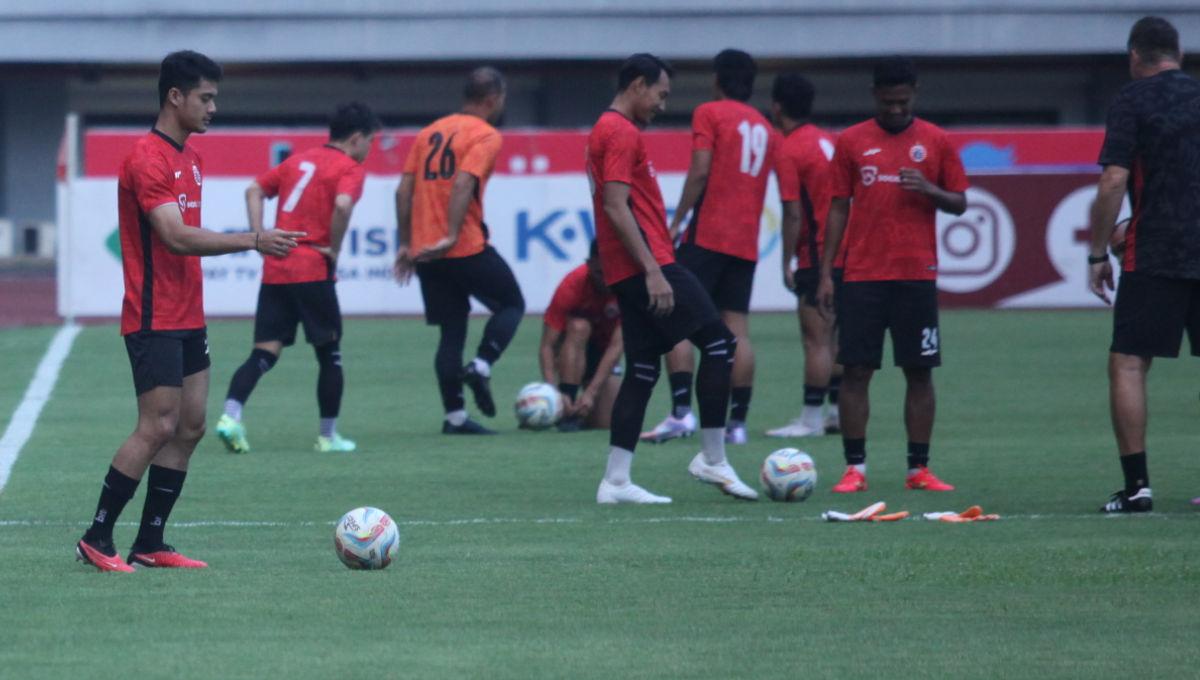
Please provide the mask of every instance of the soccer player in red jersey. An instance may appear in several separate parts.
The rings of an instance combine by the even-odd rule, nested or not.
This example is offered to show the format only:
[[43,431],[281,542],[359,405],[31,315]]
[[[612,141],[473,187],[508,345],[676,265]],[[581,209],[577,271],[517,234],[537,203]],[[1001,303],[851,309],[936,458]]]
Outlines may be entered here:
[[[138,407],[137,427],[117,451],[105,478],[92,524],[76,546],[76,557],[102,571],[131,572],[131,566],[201,568],[207,564],[184,556],[164,542],[164,527],[183,486],[191,454],[205,431],[205,410],[209,381],[209,362],[203,305],[202,276],[198,256],[256,250],[277,258],[286,255],[304,234],[290,231],[226,234],[201,229],[202,160],[185,142],[191,134],[205,132],[214,113],[221,68],[205,55],[190,51],[170,53],[161,64],[159,83],[160,112],[152,130],[137,141],[122,165],[118,185],[119,227],[125,284],[121,328],[131,365]],[[139,530],[126,562],[115,550],[112,529],[148,469],[148,487]]]
[[[714,100],[695,108],[692,125],[692,155],[682,194],[669,228],[673,242],[678,239],[685,216],[692,215],[676,255],[677,262],[695,275],[720,312],[722,320],[737,337],[737,349],[732,376],[731,407],[727,429],[727,442],[739,444],[746,442],[745,422],[748,414],[754,371],[754,355],[748,333],[748,311],[758,253],[758,236],[766,187],[778,141],[769,122],[753,107],[746,103],[752,95],[757,66],[752,57],[742,50],[725,49],[714,57]],[[693,434],[697,425],[691,410],[693,351],[690,343],[682,342],[668,355],[667,362],[673,405],[668,417],[641,438],[656,442]]]
[[[819,311],[816,298],[821,252],[825,237],[825,223],[830,202],[829,176],[835,137],[809,122],[815,92],[811,82],[798,73],[777,76],[772,89],[772,116],[786,138],[775,158],[775,167],[783,209],[782,247],[782,272],[785,286],[796,294],[798,317],[804,349],[804,376],[803,409],[800,416],[787,425],[768,431],[768,436],[781,437],[817,436],[838,431],[837,400],[840,372],[835,365],[835,323]],[[827,415],[822,412],[827,393],[830,399],[831,410]]]
[[259,379],[274,366],[284,347],[294,345],[298,323],[304,326],[306,340],[313,345],[319,367],[317,389],[319,428],[315,449],[324,452],[354,452],[356,443],[341,436],[336,429],[344,385],[340,347],[342,320],[335,287],[337,258],[355,204],[361,196],[365,175],[363,164],[382,123],[366,105],[356,102],[340,106],[331,119],[328,143],[293,156],[258,177],[246,190],[247,211],[252,232],[263,233],[263,200],[278,197],[275,228],[307,233],[287,258],[265,258],[255,318],[254,347],[249,357],[234,373],[227,392],[225,411],[216,425],[217,434],[231,453],[249,453],[242,417],[243,408]]
[[954,488],[937,478],[927,467],[935,408],[932,368],[941,364],[937,300],[936,211],[941,210],[956,214],[965,213],[968,184],[962,162],[943,130],[912,115],[917,86],[916,70],[910,58],[894,57],[881,60],[874,69],[875,117],[841,132],[836,142],[832,176],[832,197],[817,296],[824,310],[833,311],[833,263],[845,238],[844,280],[839,297],[839,362],[845,367],[839,409],[847,470],[834,492],[850,492],[866,490],[866,432],[869,410],[868,387],[873,374],[881,365],[884,335],[890,328],[895,363],[903,369],[907,385],[904,411],[908,442],[908,488],[947,492]]
[[[405,286],[414,272],[419,279],[427,323],[441,329],[434,364],[444,409],[443,434],[496,434],[468,417],[463,396],[463,384],[471,389],[480,412],[491,418],[497,412],[490,388],[491,369],[511,341],[524,314],[525,301],[512,270],[492,246],[483,216],[483,196],[503,142],[496,127],[503,115],[506,98],[506,84],[502,74],[492,67],[479,67],[471,73],[464,91],[464,103],[460,112],[444,116],[420,131],[407,157],[403,177],[395,195],[399,244],[395,262],[396,277]],[[463,358],[472,296],[493,312],[473,359],[463,367]]]
[[613,409],[608,464],[597,492],[597,503],[669,503],[672,499],[650,493],[630,480],[631,465],[647,405],[659,377],[661,356],[686,338],[701,350],[697,386],[703,449],[688,465],[689,473],[701,481],[718,486],[725,493],[748,500],[757,500],[757,493],[741,481],[725,456],[725,419],[737,339],[721,320],[715,306],[695,276],[675,262],[661,192],[640,132],[664,108],[670,89],[671,69],[658,57],[640,52],[627,59],[618,73],[618,91],[609,110],[603,113],[588,136],[586,166],[592,190],[598,246],[605,282],[616,295],[621,316],[627,368]]
[[622,353],[622,338],[619,308],[615,297],[605,284],[598,253],[597,241],[593,241],[587,262],[573,270],[560,282],[543,317],[543,332],[539,350],[539,362],[544,382],[557,385],[564,400],[564,415],[558,424],[558,430],[566,432],[577,431],[583,427],[608,428],[613,404],[620,384],[620,360]]

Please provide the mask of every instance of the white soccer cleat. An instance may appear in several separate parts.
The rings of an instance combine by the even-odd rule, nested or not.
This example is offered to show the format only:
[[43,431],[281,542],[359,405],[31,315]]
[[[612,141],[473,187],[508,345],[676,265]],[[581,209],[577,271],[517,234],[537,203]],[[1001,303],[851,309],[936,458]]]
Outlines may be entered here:
[[744,500],[758,500],[758,493],[742,482],[730,464],[726,461],[718,465],[709,465],[705,460],[702,452],[696,455],[688,466],[688,472],[699,481],[717,486],[726,494]]
[[825,434],[841,434],[839,410],[834,406],[825,414],[824,429]]
[[628,482],[622,485],[616,485],[602,479],[597,492],[596,499],[598,504],[618,504],[622,503],[639,504],[668,504],[672,502],[671,498],[663,496],[658,496],[635,484]]
[[727,444],[740,445],[746,444],[748,440],[747,431],[745,426],[741,424],[735,425],[727,425],[725,433],[725,441]]
[[788,424],[779,428],[768,430],[765,435],[772,437],[784,438],[805,437],[822,436],[826,434],[826,426],[819,424],[815,426],[807,423],[801,418],[796,418]]
[[661,443],[676,438],[691,437],[697,430],[697,421],[695,415],[690,412],[682,418],[675,418],[672,414],[668,416],[651,430],[640,435],[640,440],[650,443]]

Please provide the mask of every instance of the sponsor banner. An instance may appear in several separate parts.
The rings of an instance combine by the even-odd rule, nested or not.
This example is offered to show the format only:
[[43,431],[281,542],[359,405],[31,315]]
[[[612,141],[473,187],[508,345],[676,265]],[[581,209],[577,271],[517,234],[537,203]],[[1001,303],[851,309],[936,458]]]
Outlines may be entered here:
[[[1094,130],[1057,132],[981,132],[955,133],[965,158],[974,158],[966,215],[938,215],[941,300],[948,307],[1080,307],[1101,305],[1086,288],[1087,212],[1095,192],[1096,172],[1069,172],[1070,165],[1096,155],[1101,134]],[[595,229],[588,181],[582,171],[584,132],[506,133],[506,147],[485,195],[485,215],[493,245],[512,266],[531,312],[543,311],[561,277],[584,260]],[[85,137],[85,175],[60,184],[60,314],[67,316],[119,316],[123,284],[117,230],[116,169],[129,146],[142,132],[90,131]],[[383,138],[368,163],[371,172],[346,237],[338,269],[340,302],[346,314],[414,314],[423,311],[417,282],[405,288],[395,284],[391,272],[396,242],[393,196],[410,137]],[[220,231],[246,231],[244,190],[253,176],[284,155],[324,141],[323,135],[312,132],[258,132],[197,135],[192,139],[206,159],[202,214],[204,228]],[[203,259],[207,313],[215,315],[253,315],[261,271],[261,256],[254,252]],[[769,183],[759,240],[760,259],[752,302],[753,310],[794,310],[796,298],[784,287],[780,269],[780,207],[774,177]],[[688,134],[674,131],[646,135],[667,203],[679,198],[688,156]],[[268,227],[273,223],[275,202],[269,201],[266,212]]]

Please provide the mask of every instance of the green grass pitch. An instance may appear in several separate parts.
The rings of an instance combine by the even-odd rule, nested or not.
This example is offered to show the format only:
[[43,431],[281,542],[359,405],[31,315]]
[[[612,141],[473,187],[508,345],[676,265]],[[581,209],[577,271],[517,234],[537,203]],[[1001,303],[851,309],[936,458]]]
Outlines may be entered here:
[[[523,383],[534,380],[540,319],[529,317],[494,375],[502,436],[480,440],[443,437],[432,367],[435,332],[415,320],[350,320],[343,345],[348,385],[339,429],[360,443],[359,454],[315,454],[315,362],[308,346],[293,347],[259,385],[245,413],[253,453],[239,458],[225,453],[211,431],[199,447],[167,540],[213,565],[203,572],[142,571],[133,575],[100,575],[74,562],[71,549],[89,518],[109,458],[135,422],[128,363],[115,326],[89,327],[77,340],[56,389],[0,498],[0,678],[135,676],[143,677],[679,678],[854,677],[1194,677],[1200,664],[1200,510],[1188,504],[1200,491],[1198,438],[1200,363],[1187,359],[1159,363],[1151,373],[1151,469],[1157,512],[1151,516],[1105,518],[1095,510],[1121,482],[1107,414],[1106,362],[1110,317],[1102,312],[947,312],[942,317],[946,365],[935,373],[940,402],[931,465],[959,490],[944,495],[905,491],[900,372],[888,367],[875,377],[869,441],[870,492],[847,498],[828,492],[842,470],[840,439],[795,440],[814,456],[820,473],[819,490],[804,504],[739,503],[686,476],[697,440],[639,448],[634,479],[676,500],[668,507],[597,507],[593,495],[604,465],[607,433],[520,433],[505,405]],[[742,478],[754,479],[763,456],[783,444],[760,434],[792,417],[800,405],[802,355],[792,315],[755,315],[751,324],[759,361],[748,445],[730,449]],[[345,510],[367,504],[384,508],[399,522],[403,541],[396,563],[380,573],[350,572],[332,554],[332,524]],[[0,427],[6,424],[53,332],[45,328],[0,331]],[[822,509],[855,510],[877,499],[914,513],[979,505],[1005,518],[991,524],[949,525],[914,520],[887,525],[838,525],[819,522]],[[210,426],[215,422],[230,375],[250,350],[251,322],[213,322]],[[120,547],[132,541],[143,498],[139,491],[116,530]],[[646,425],[664,415],[668,401],[660,385]]]

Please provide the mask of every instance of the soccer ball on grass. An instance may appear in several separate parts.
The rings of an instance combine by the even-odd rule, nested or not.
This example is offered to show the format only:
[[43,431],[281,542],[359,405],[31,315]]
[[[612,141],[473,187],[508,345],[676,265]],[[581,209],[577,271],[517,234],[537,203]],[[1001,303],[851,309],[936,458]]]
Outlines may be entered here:
[[795,448],[784,448],[773,452],[767,456],[762,465],[760,479],[767,494],[772,500],[787,502],[803,501],[809,497],[815,488],[817,481],[817,473],[814,462],[808,454]]
[[358,570],[375,570],[387,567],[398,550],[400,539],[398,528],[386,512],[372,507],[360,507],[348,512],[340,519],[335,528],[334,543],[337,556],[348,568]]
[[514,407],[515,414],[520,427],[528,429],[538,430],[548,428],[554,425],[562,415],[563,407],[561,396],[555,387],[546,383],[536,382],[525,385],[518,393]]

